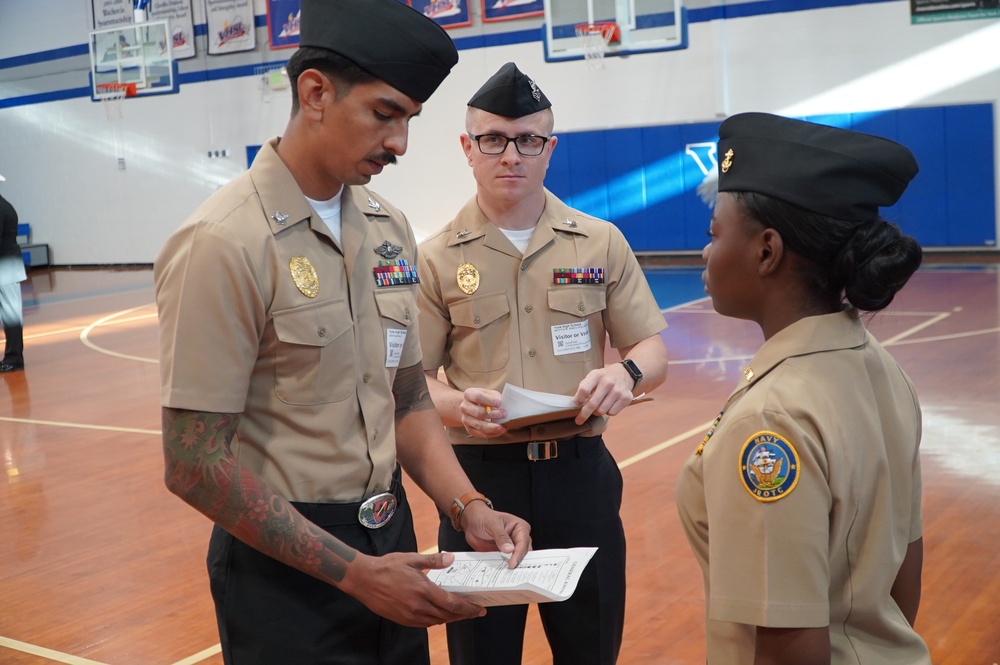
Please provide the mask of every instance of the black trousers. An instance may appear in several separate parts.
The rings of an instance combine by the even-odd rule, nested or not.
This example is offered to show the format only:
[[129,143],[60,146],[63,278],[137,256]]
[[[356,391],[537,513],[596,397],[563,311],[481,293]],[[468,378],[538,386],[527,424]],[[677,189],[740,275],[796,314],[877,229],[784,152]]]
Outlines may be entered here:
[[[458,445],[453,448],[476,489],[491,499],[495,508],[515,514],[529,521],[534,549],[595,546],[599,549],[585,570],[574,595],[566,601],[538,604],[538,610],[553,656],[553,665],[614,665],[620,650],[624,620],[625,596],[625,536],[620,516],[622,475],[601,437],[580,437],[560,442],[557,459],[531,462],[526,458],[526,444],[482,445]],[[521,662],[527,606],[489,607],[485,617],[447,624],[450,665],[517,665]],[[439,548],[450,551],[470,551],[463,534],[454,531],[447,516],[441,515],[439,530]]]
[[[262,554],[238,540],[219,527],[214,527],[207,560],[212,593],[214,598],[224,661],[228,665],[428,665],[430,660],[426,629],[405,627],[374,614],[358,600],[321,581]],[[350,546],[365,554],[380,555],[395,551],[416,552],[416,544],[411,513],[401,484],[393,488],[398,500],[397,510],[388,524],[377,530],[367,529],[356,521],[357,504],[292,504],[306,517]]]

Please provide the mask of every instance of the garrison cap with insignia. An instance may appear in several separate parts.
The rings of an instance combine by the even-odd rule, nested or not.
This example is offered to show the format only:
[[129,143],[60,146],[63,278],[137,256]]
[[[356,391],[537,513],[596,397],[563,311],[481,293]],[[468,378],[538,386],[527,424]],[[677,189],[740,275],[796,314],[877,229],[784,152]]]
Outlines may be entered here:
[[301,0],[300,46],[331,50],[347,58],[399,91],[421,103],[426,101],[450,72],[458,60],[458,53],[453,41],[436,22],[398,0]]
[[551,103],[533,80],[520,71],[513,62],[508,62],[481,87],[468,102],[468,106],[478,108],[493,114],[510,118],[520,118],[551,107]]
[[718,191],[756,192],[777,198],[822,215],[846,221],[865,222],[875,219],[881,207],[895,204],[918,171],[918,163],[906,147],[887,139],[844,129],[763,113],[742,113],[730,117],[720,124],[718,154],[726,156],[719,168]]

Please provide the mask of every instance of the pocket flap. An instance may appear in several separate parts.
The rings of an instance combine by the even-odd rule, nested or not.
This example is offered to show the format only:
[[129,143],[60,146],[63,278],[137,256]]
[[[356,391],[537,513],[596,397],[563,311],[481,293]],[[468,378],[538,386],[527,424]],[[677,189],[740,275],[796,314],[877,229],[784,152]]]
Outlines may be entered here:
[[381,317],[390,319],[404,326],[409,326],[416,320],[417,310],[414,296],[411,289],[393,291],[375,291],[375,298]]
[[595,313],[603,311],[606,307],[606,293],[604,289],[591,286],[559,286],[550,289],[548,293],[548,301],[550,309],[574,316],[583,318]]
[[452,323],[457,326],[462,326],[477,329],[481,328],[509,314],[509,305],[506,293],[500,292],[466,299],[448,305]]
[[272,317],[277,337],[282,342],[309,346],[324,347],[354,326],[344,299],[307,304],[300,307],[272,312]]

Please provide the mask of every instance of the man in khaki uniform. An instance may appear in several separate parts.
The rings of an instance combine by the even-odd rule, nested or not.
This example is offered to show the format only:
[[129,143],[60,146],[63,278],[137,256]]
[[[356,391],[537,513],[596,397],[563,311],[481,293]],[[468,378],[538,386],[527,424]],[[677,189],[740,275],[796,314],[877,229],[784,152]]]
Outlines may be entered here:
[[416,325],[416,245],[405,216],[363,185],[406,150],[408,123],[458,60],[454,44],[438,25],[396,0],[302,0],[301,47],[287,64],[295,96],[285,135],[264,145],[250,169],[207,200],[167,242],[154,264],[160,323],[164,447],[168,488],[215,522],[208,562],[225,663],[318,663],[385,664],[430,662],[425,626],[484,614],[484,610],[431,584],[421,569],[444,567],[452,555],[419,556],[398,465],[465,531],[473,547],[508,552],[515,567],[530,546],[526,522],[491,509],[458,465],[426,390]]
[[[538,606],[556,665],[612,664],[618,656],[624,619],[625,545],[620,515],[622,476],[601,437],[610,415],[618,414],[636,395],[656,389],[666,377],[667,355],[659,334],[666,326],[634,255],[617,227],[566,206],[542,186],[554,145],[552,105],[535,83],[509,62],[472,97],[461,142],[477,183],[477,193],[445,228],[422,243],[419,257],[421,342],[430,391],[460,461],[475,485],[491,497],[495,506],[530,520],[535,549],[586,546],[599,547],[571,599]],[[520,662],[527,606],[493,608],[485,618],[448,625],[449,654],[453,665],[512,665]],[[532,390],[571,395],[582,408],[578,417],[511,430],[494,421],[508,417],[499,393],[506,383]],[[469,549],[459,533],[442,517],[438,542],[442,550]],[[604,351],[607,338],[627,363],[605,364]],[[447,384],[436,378],[443,365]]]
[[878,216],[878,207],[895,204],[918,167],[906,148],[882,138],[766,114],[750,113],[731,117],[720,127],[720,191],[704,256],[706,288],[718,313],[759,323],[765,337],[712,429],[682,470],[677,487],[677,502],[683,527],[704,575],[707,610],[707,663],[713,665],[828,663],[832,665],[928,665],[928,648],[913,628],[919,603],[922,554],[921,480],[919,454],[922,418],[914,386],[896,362],[865,329],[858,310],[881,311],[920,264],[921,250],[915,240]]

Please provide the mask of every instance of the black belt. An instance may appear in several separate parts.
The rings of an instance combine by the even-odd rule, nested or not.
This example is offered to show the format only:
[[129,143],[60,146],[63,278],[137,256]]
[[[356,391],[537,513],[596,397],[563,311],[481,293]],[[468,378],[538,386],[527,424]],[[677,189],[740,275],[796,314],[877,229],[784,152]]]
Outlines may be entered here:
[[359,524],[371,529],[380,528],[389,522],[403,498],[400,469],[398,465],[393,474],[389,492],[374,495],[358,502],[340,503],[320,503],[290,502],[302,515],[319,526],[324,527],[355,525]]
[[470,454],[485,460],[543,461],[556,459],[560,457],[580,457],[600,451],[601,436],[579,436],[566,439],[496,444],[464,444],[455,446],[455,451],[464,454]]

